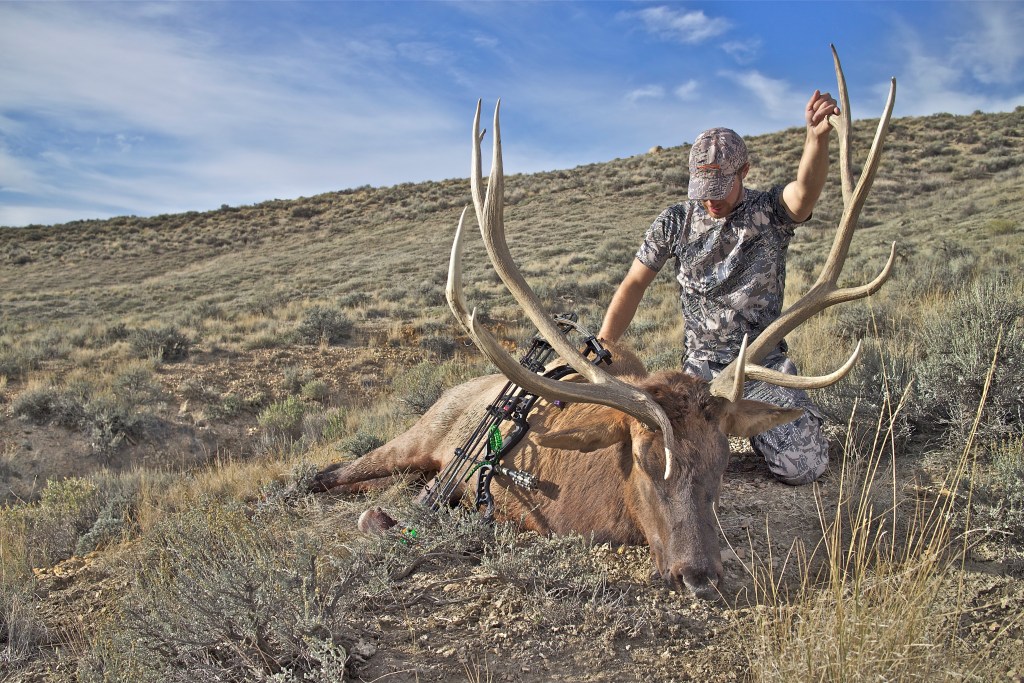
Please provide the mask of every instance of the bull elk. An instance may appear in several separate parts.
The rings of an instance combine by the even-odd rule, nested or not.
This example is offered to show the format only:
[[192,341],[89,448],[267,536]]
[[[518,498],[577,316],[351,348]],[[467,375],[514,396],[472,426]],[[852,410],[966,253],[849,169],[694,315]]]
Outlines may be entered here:
[[[353,463],[332,465],[317,475],[316,490],[358,491],[382,485],[398,474],[416,473],[428,477],[443,470],[466,435],[472,432],[489,401],[508,379],[543,398],[530,416],[531,430],[507,457],[514,468],[535,474],[540,484],[531,490],[515,487],[501,475],[494,478],[496,516],[544,534],[585,533],[598,542],[649,545],[655,571],[669,583],[687,586],[698,598],[715,598],[722,574],[714,510],[729,457],[727,435],[750,436],[796,418],[801,412],[741,398],[746,378],[805,389],[824,387],[842,378],[854,364],[859,348],[840,370],[821,377],[793,377],[757,365],[789,333],[810,316],[834,304],[868,296],[884,283],[894,262],[895,244],[883,271],[870,283],[854,288],[836,287],[859,215],[875,175],[894,101],[895,78],[860,179],[855,185],[850,154],[851,116],[844,75],[833,47],[841,104],[840,118],[830,117],[839,137],[844,210],[830,254],[816,284],[757,338],[741,349],[739,357],[710,383],[675,370],[648,375],[635,355],[618,344],[608,346],[615,360],[609,371],[592,364],[564,338],[511,259],[504,235],[502,162],[498,104],[494,112],[492,166],[485,193],[482,186],[480,103],[473,124],[471,189],[477,220],[493,267],[536,328],[578,375],[573,381],[557,381],[539,375],[518,363],[466,307],[461,280],[464,210],[452,248],[446,294],[451,309],[484,354],[505,374],[477,378],[446,391],[411,429]],[[460,500],[463,487],[454,490],[450,503]]]

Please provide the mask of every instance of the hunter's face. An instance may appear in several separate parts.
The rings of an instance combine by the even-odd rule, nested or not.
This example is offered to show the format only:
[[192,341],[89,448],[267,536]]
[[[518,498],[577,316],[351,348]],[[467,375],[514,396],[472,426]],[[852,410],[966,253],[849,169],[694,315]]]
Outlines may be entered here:
[[716,200],[711,200],[707,199],[702,201],[705,210],[713,217],[717,219],[723,218],[731,214],[739,204],[743,194],[743,177],[746,173],[742,169],[734,178],[731,190],[724,198]]

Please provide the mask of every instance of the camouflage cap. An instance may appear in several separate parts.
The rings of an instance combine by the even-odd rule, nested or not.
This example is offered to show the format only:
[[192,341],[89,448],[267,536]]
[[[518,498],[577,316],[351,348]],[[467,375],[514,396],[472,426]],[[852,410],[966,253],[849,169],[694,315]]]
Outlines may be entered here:
[[720,200],[727,196],[732,189],[736,173],[747,163],[748,157],[745,144],[740,136],[731,129],[723,128],[712,128],[701,133],[693,143],[689,159],[689,178],[688,193],[690,198],[700,200]]

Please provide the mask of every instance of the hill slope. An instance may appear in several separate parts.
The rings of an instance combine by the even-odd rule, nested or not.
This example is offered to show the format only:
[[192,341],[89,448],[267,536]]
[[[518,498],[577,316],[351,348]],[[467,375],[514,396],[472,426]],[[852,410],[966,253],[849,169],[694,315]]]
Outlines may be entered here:
[[[450,317],[443,294],[451,236],[470,188],[463,179],[375,189],[367,188],[207,212],[0,230],[0,475],[9,491],[0,524],[0,560],[7,667],[16,680],[104,680],[98,672],[153,671],[176,638],[193,627],[163,609],[193,589],[219,595],[258,565],[266,578],[312,572],[304,581],[336,580],[338,613],[317,623],[367,679],[408,666],[425,679],[608,680],[692,677],[722,681],[752,665],[736,644],[760,637],[758,609],[739,605],[760,587],[743,569],[801,539],[810,549],[823,535],[811,489],[779,489],[752,458],[734,461],[720,508],[724,536],[739,549],[729,565],[732,611],[701,605],[647,583],[644,549],[589,548],[585,542],[529,538],[501,529],[497,540],[460,526],[446,527],[447,560],[385,543],[367,549],[348,531],[365,500],[327,502],[297,494],[311,467],[360,454],[403,429],[446,386],[487,370]],[[804,371],[824,371],[866,334],[867,351],[853,377],[817,398],[835,418],[836,470],[816,491],[831,515],[845,496],[841,462],[857,469],[882,450],[897,469],[880,505],[935,500],[961,452],[977,453],[981,463],[968,507],[951,516],[960,531],[971,519],[1003,534],[972,547],[962,594],[941,583],[932,612],[958,615],[957,635],[947,642],[948,623],[935,623],[938,665],[922,672],[959,670],[948,662],[993,647],[1007,662],[1020,657],[1024,575],[1018,531],[1024,528],[1024,466],[1020,465],[1024,298],[1019,276],[1024,242],[1024,112],[896,119],[844,276],[851,284],[873,277],[895,240],[900,258],[892,280],[874,299],[819,316],[789,340]],[[686,194],[686,146],[563,171],[506,177],[506,221],[513,255],[551,311],[574,310],[594,330],[646,227],[661,210]],[[652,369],[678,363],[678,302],[672,278],[661,276],[647,296],[628,336]],[[801,294],[823,261],[842,209],[835,168],[816,211],[790,247],[788,298]],[[467,247],[467,296],[502,338],[520,343],[532,334],[488,266],[478,239]],[[795,129],[748,139],[754,188],[787,181],[795,170],[804,132]],[[327,671],[327,657],[302,630],[272,633],[308,671]],[[211,653],[236,648],[242,658],[266,654],[228,636],[212,635]],[[854,146],[861,159],[877,122],[859,121]],[[280,608],[273,628],[289,623],[304,595]],[[179,581],[191,571],[225,583],[189,587]],[[1002,348],[989,386],[984,381],[998,336]],[[290,582],[262,587],[289,600]],[[767,565],[799,583],[797,567]],[[425,567],[408,581],[398,580],[402,567]],[[449,607],[447,584],[466,589]],[[978,425],[971,425],[981,396],[988,402]],[[389,505],[406,505],[402,491],[392,491]]]

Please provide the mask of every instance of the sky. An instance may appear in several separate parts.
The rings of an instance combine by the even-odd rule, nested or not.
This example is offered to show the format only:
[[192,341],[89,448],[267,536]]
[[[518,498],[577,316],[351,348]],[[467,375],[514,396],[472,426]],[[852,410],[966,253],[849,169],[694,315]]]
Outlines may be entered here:
[[641,154],[656,145],[674,146],[689,142],[704,128],[723,125],[749,136],[803,125],[803,108],[815,89],[837,93],[829,43],[835,43],[847,75],[853,119],[879,116],[892,76],[898,80],[894,117],[1010,111],[1024,102],[1024,2],[574,2],[479,1],[331,2],[0,2],[0,226],[19,226],[128,215],[147,216],[295,198],[350,188],[468,177],[472,118],[477,99],[483,99],[486,121],[500,97],[505,171],[510,174],[562,169]]

